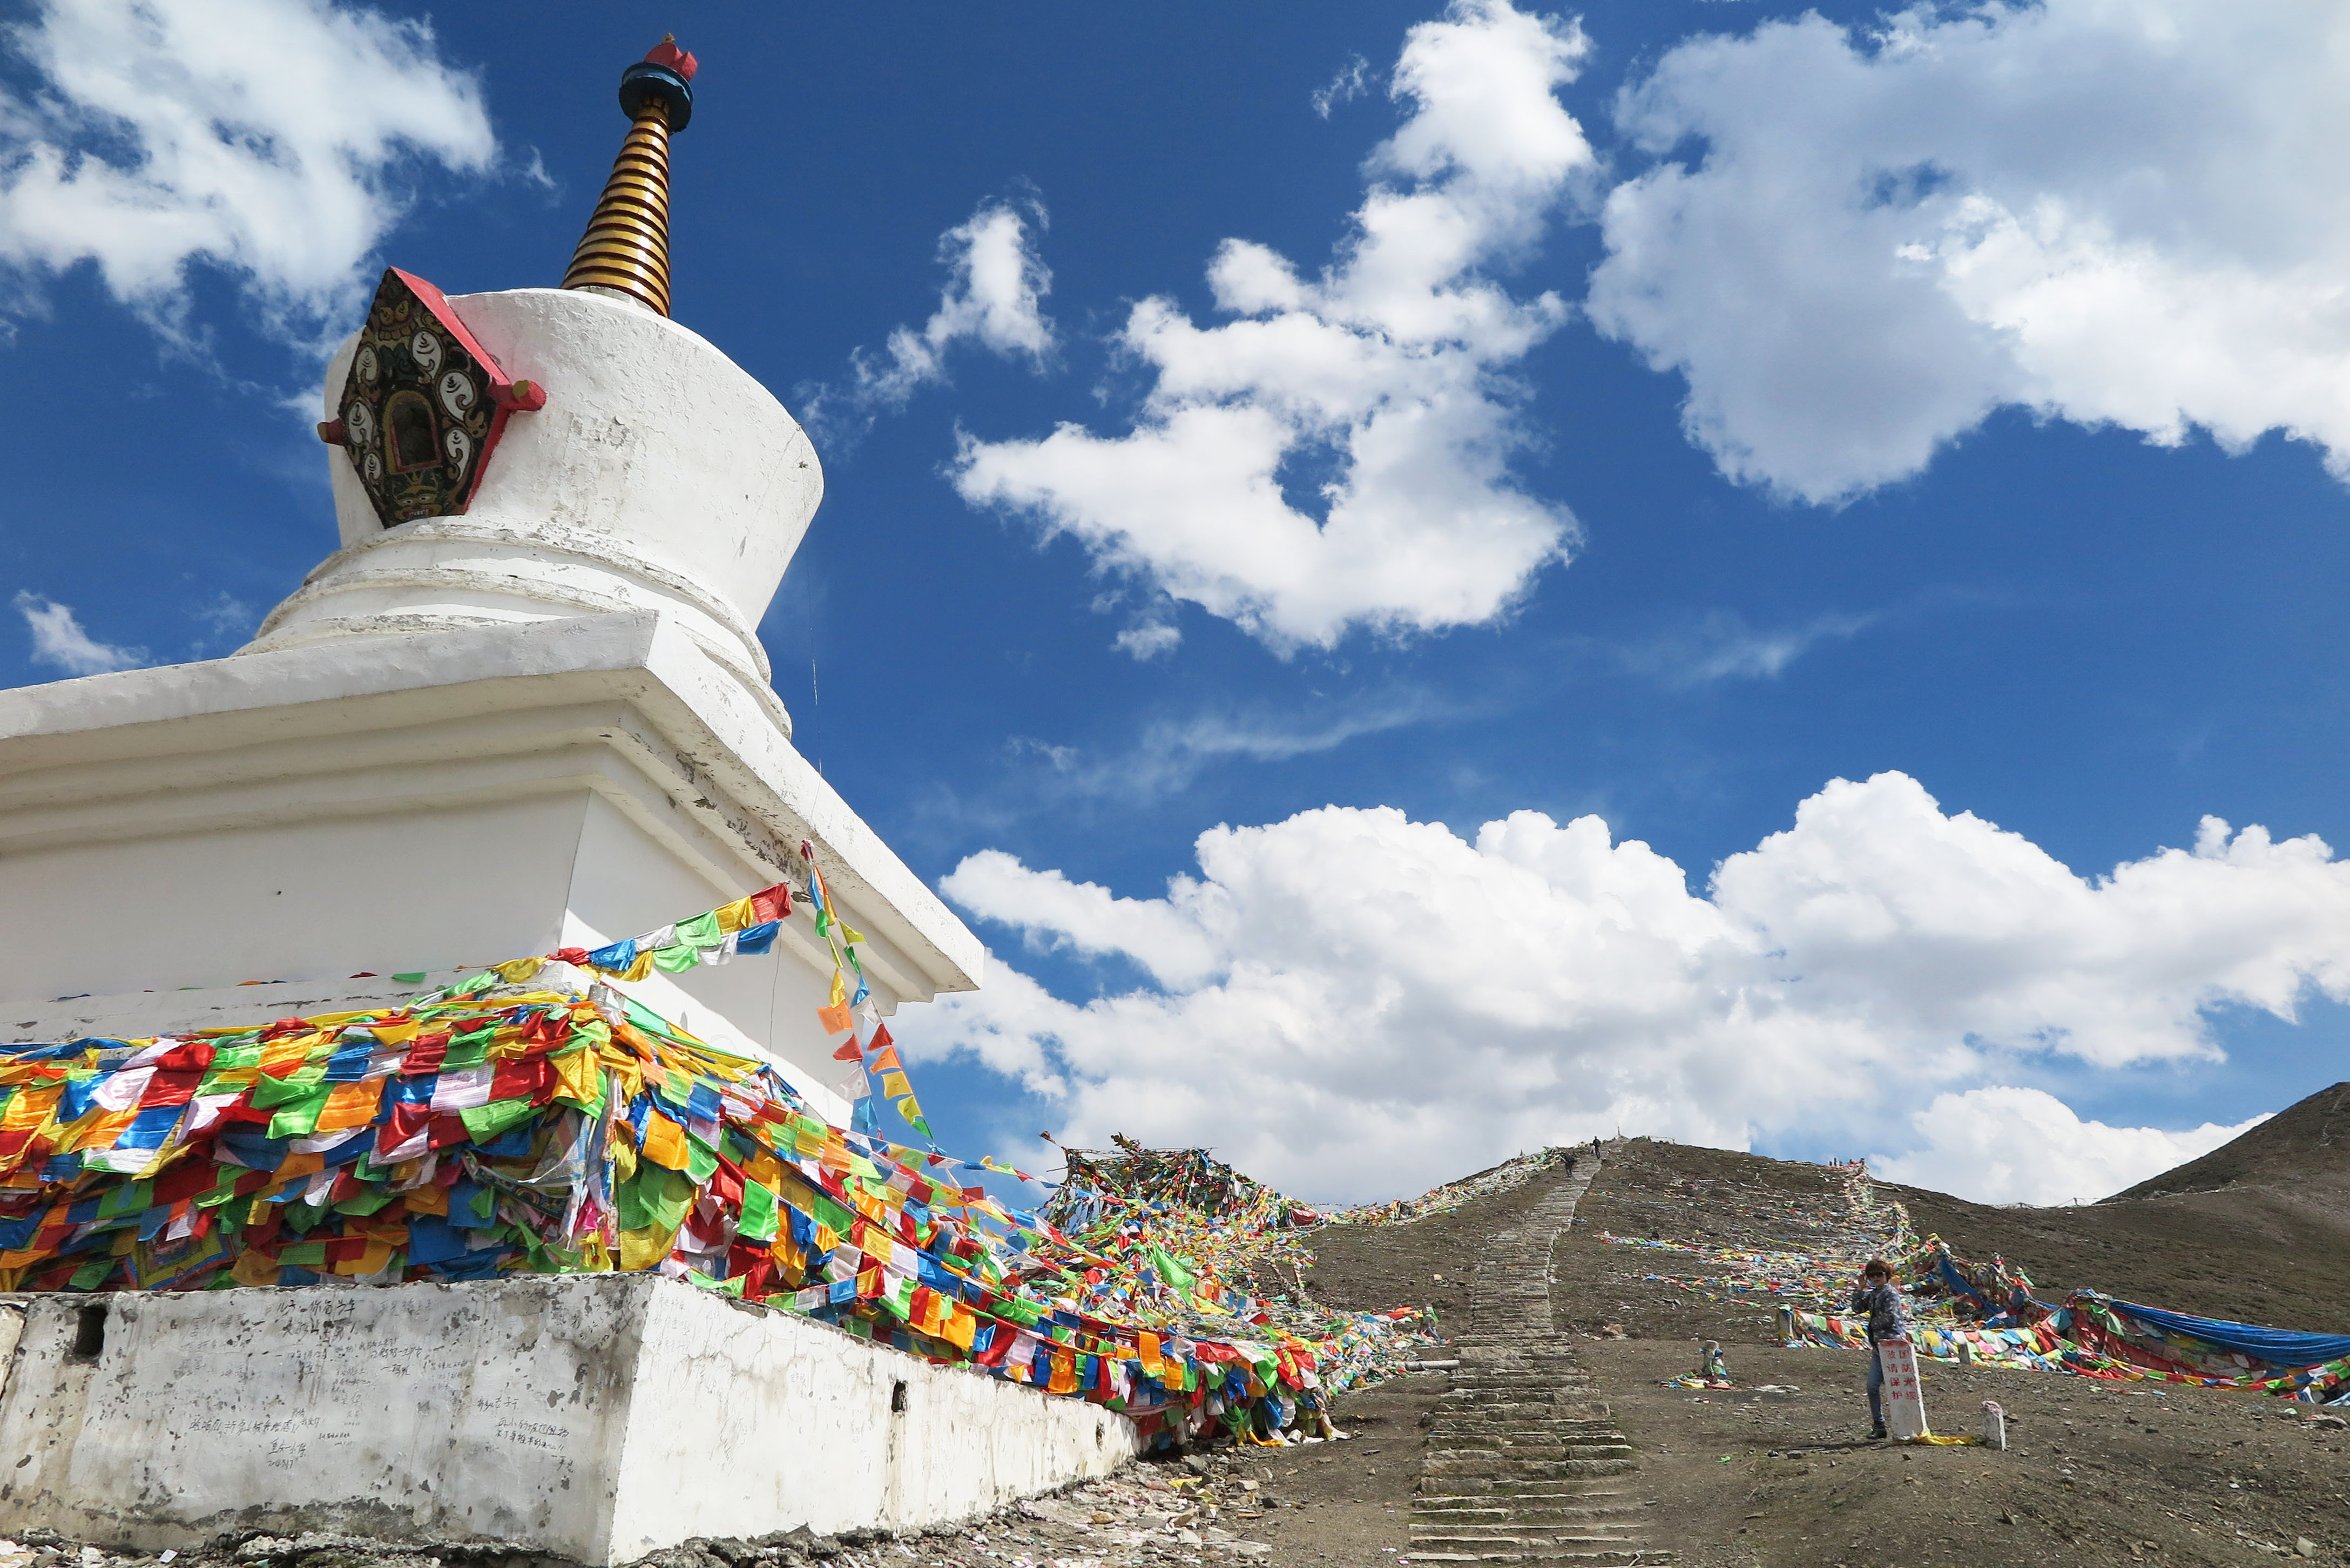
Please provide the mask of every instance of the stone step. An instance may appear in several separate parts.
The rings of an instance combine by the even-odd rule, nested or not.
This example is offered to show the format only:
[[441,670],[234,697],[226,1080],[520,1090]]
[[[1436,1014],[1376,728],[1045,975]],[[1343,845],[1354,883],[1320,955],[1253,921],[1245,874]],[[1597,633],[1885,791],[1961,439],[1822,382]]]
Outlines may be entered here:
[[1538,1476],[1542,1474],[1596,1474],[1577,1469],[1548,1469],[1555,1465],[1596,1465],[1600,1462],[1622,1462],[1631,1457],[1631,1443],[1559,1443],[1552,1449],[1431,1449],[1427,1455],[1430,1474],[1480,1474],[1483,1476]]
[[1643,1545],[1635,1535],[1651,1519],[1621,1485],[1604,1484],[1634,1469],[1634,1450],[1606,1403],[1592,1397],[1593,1376],[1550,1331],[1555,1241],[1573,1223],[1575,1206],[1598,1169],[1590,1160],[1575,1178],[1549,1189],[1518,1222],[1490,1238],[1471,1272],[1469,1329],[1448,1341],[1445,1353],[1458,1360],[1429,1428],[1419,1486],[1408,1522],[1411,1559],[1421,1563],[1582,1563],[1593,1568],[1640,1568],[1672,1562],[1672,1552]]
[[1541,1410],[1523,1410],[1509,1416],[1496,1417],[1479,1412],[1438,1413],[1427,1428],[1430,1433],[1503,1434],[1516,1433],[1563,1435],[1586,1435],[1603,1438],[1621,1438],[1617,1424],[1607,1417],[1565,1415]]
[[1414,1564],[1449,1563],[1577,1563],[1591,1568],[1648,1568],[1674,1562],[1672,1552],[1650,1548],[1607,1548],[1531,1547],[1479,1552],[1461,1552],[1454,1550],[1413,1550],[1409,1554]]
[[1421,1478],[1418,1497],[1477,1497],[1499,1501],[1523,1498],[1570,1498],[1577,1500],[1622,1496],[1621,1490],[1602,1484],[1615,1478],[1577,1476],[1540,1478],[1501,1474],[1453,1474]]
[[1551,1531],[1562,1532],[1597,1531],[1606,1536],[1640,1532],[1648,1510],[1444,1510],[1437,1514],[1422,1514],[1415,1510],[1408,1521],[1415,1531],[1462,1531],[1472,1533],[1481,1531]]
[[1490,1534],[1435,1535],[1413,1534],[1409,1539],[1413,1555],[1419,1555],[1419,1549],[1489,1551],[1569,1547],[1589,1548],[1602,1546],[1636,1549],[1644,1543],[1629,1537],[1611,1534],[1564,1534],[1546,1532],[1508,1533]]
[[1521,1440],[1477,1442],[1451,1442],[1441,1448],[1431,1446],[1428,1452],[1430,1457],[1462,1461],[1484,1457],[1510,1464],[1575,1459],[1630,1459],[1636,1451],[1626,1442],[1580,1442],[1538,1438]]
[[[1551,1504],[1609,1510],[1639,1508],[1639,1503],[1606,1501],[1610,1499],[1630,1499],[1630,1490],[1578,1482],[1547,1493],[1511,1493],[1511,1506]],[[1496,1506],[1496,1497],[1489,1492],[1425,1493],[1414,1501],[1413,1507],[1459,1504],[1465,1506]]]

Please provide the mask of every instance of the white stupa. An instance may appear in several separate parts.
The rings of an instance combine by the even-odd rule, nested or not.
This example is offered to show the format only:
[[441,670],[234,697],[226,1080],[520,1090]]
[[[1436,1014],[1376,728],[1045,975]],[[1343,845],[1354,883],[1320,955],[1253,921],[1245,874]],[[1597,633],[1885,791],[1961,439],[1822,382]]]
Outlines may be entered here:
[[[632,130],[563,286],[448,298],[396,270],[328,370],[322,412],[341,545],[232,657],[0,692],[0,1040],[131,1039],[335,1012],[380,1009],[494,961],[604,946],[821,869],[881,1012],[978,984],[980,944],[797,754],[754,630],[822,497],[822,472],[806,435],[776,400],[709,343],[667,318],[666,147],[691,112],[692,58],[667,43],[621,81]],[[691,1537],[938,1525],[1116,1468],[1141,1446],[1134,1425],[1099,1407],[917,1357],[813,1320],[646,1272],[0,1298],[0,1445],[26,1457],[0,1480],[0,1527],[186,1551],[231,1528],[499,1540],[589,1564],[624,1563]],[[768,1055],[836,1123],[848,1115],[824,1023],[833,957],[803,919],[783,920],[773,955],[649,975],[625,989],[713,1044]]]
[[[126,1037],[380,1004],[463,968],[627,938],[801,873],[806,843],[855,928],[879,1012],[978,984],[982,946],[797,753],[755,629],[823,496],[822,471],[807,438],[777,400],[704,338],[667,318],[667,137],[684,116],[640,112],[564,286],[442,298],[429,284],[395,271],[326,376],[323,425],[341,545],[233,657],[0,691],[0,1039]],[[650,1005],[717,1044],[767,1054],[836,1120],[842,1070],[816,1018],[834,965],[803,920],[785,922],[775,959],[650,977],[632,989]],[[691,93],[674,69],[657,61],[632,68],[623,99]]]

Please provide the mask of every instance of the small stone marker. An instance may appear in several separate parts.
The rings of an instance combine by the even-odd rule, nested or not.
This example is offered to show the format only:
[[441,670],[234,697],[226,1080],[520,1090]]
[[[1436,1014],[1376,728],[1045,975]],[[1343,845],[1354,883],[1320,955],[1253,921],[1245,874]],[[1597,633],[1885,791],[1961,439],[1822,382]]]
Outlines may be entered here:
[[1993,1401],[1984,1401],[1982,1407],[1982,1440],[1984,1447],[2003,1452],[2007,1447],[2005,1414],[2002,1406]]
[[1883,1396],[1889,1435],[1894,1441],[1912,1440],[1929,1432],[1922,1399],[1922,1389],[1914,1345],[1908,1338],[1893,1337],[1878,1342],[1884,1374]]

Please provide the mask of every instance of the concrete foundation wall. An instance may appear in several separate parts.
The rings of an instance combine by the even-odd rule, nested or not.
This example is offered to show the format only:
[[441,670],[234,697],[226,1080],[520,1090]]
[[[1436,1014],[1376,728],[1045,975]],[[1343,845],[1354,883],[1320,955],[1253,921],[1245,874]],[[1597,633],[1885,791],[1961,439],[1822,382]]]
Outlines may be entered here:
[[16,1336],[0,1397],[0,1452],[23,1458],[0,1474],[0,1533],[39,1526],[146,1550],[189,1549],[227,1528],[341,1530],[403,1539],[502,1538],[596,1564],[619,1563],[691,1536],[754,1535],[790,1528],[915,1527],[960,1518],[1121,1465],[1140,1448],[1130,1423],[1108,1411],[895,1353],[786,1313],[746,1307],[679,1282],[639,1274],[399,1286],[11,1298],[0,1306],[0,1351]]

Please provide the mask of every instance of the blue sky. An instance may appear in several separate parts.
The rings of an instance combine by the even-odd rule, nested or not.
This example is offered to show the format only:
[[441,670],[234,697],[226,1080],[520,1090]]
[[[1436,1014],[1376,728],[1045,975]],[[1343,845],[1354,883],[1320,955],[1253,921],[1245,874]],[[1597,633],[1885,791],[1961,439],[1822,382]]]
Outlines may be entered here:
[[946,1141],[1027,1156],[1035,1128],[1201,1141],[1310,1196],[1382,1195],[1615,1126],[1798,1157],[1872,1152],[1902,1175],[1989,1198],[2096,1196],[2350,1073],[2350,874],[2301,837],[2350,844],[2341,776],[2350,458],[2350,187],[2339,178],[2341,20],[2321,6],[2061,1],[1999,15],[1756,4],[1191,7],[572,8],[560,30],[507,10],[68,0],[24,8],[0,67],[0,382],[17,500],[0,518],[0,682],[228,653],[333,544],[313,406],[319,366],[388,262],[457,293],[556,283],[622,133],[611,80],[669,26],[702,61],[694,122],[675,147],[674,311],[811,420],[828,496],[762,628],[803,751],[1000,956],[985,993],[896,1024]]

